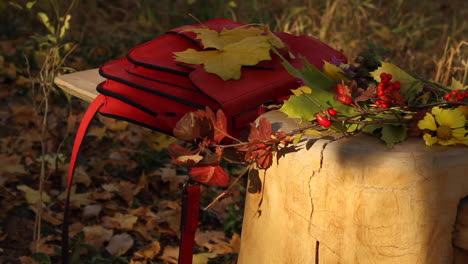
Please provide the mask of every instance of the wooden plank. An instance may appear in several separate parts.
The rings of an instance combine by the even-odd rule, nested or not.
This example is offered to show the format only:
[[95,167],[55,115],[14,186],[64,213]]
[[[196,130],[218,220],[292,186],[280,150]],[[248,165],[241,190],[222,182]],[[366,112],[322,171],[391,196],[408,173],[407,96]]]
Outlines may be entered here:
[[96,90],[96,86],[106,79],[99,75],[98,69],[90,69],[92,70],[81,71],[69,74],[62,75],[55,78],[54,82],[62,89],[67,93],[89,102],[93,101],[97,96],[99,94]]

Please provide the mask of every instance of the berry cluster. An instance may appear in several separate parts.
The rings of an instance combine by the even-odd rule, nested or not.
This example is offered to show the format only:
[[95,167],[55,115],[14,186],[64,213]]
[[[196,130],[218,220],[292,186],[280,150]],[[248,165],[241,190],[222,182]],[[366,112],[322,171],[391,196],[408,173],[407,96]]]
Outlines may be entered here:
[[[331,126],[332,123],[331,122],[328,118],[322,115],[317,113],[316,116],[317,122],[322,126],[327,128]],[[339,113],[334,109],[328,109],[323,113],[325,114],[332,117],[337,115]]]
[[446,94],[444,97],[447,101],[451,101],[460,102],[464,100],[466,98],[468,98],[468,91],[461,91],[460,89],[456,89],[451,92]]
[[346,92],[345,86],[342,84],[337,84],[337,91],[338,95],[336,96],[336,100],[346,105],[351,105],[353,102],[352,97],[347,93]]
[[377,96],[376,105],[381,108],[385,109],[395,105],[404,105],[404,98],[399,92],[401,85],[399,81],[391,82],[392,75],[387,73],[381,73],[380,77],[381,81],[376,88],[377,90]]

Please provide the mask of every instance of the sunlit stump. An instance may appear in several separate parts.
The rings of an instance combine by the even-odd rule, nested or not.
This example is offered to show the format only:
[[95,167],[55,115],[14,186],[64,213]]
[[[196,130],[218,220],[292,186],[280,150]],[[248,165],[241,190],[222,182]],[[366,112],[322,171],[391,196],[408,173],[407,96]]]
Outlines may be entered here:
[[[357,263],[404,263],[419,264],[464,263],[468,247],[468,204],[459,202],[468,195],[468,148],[463,146],[436,147],[426,147],[422,139],[417,138],[411,139],[390,149],[377,139],[363,135],[331,142],[326,140],[302,141],[298,150],[276,157],[277,161],[268,170],[249,175],[249,186],[245,208],[239,264],[258,264]],[[287,130],[292,128],[278,112],[266,116],[277,125]]]

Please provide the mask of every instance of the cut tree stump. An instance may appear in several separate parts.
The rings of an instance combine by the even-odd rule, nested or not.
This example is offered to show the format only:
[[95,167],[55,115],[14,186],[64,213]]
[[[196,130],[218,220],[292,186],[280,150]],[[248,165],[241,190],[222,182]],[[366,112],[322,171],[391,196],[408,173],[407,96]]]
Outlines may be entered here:
[[[426,147],[422,138],[412,138],[390,149],[376,138],[362,135],[331,142],[323,139],[302,142],[298,150],[280,156],[268,170],[259,172],[258,177],[250,174],[241,240],[240,264],[295,264],[374,263],[379,264],[402,263],[421,264],[462,263],[463,254],[468,251],[468,204],[459,205],[461,200],[468,195],[468,148],[464,146],[440,146]],[[265,114],[276,126],[283,126],[282,130],[290,130],[295,126],[277,111]],[[459,217],[456,208],[460,208]]]

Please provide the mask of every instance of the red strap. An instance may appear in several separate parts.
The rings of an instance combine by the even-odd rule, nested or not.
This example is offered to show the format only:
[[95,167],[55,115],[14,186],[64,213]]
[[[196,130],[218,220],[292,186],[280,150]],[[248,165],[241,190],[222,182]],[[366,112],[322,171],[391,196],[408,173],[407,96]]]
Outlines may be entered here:
[[198,225],[200,202],[200,184],[195,184],[184,188],[183,199],[183,203],[181,223],[181,239],[179,255],[178,264],[192,264],[193,253],[193,249],[195,237],[195,233],[197,229]]
[[76,165],[76,161],[79,153],[82,142],[85,136],[89,126],[94,116],[105,103],[106,97],[103,95],[98,95],[95,99],[89,106],[82,119],[80,125],[76,134],[73,148],[70,160],[67,183],[66,192],[66,197],[62,230],[62,264],[66,264],[69,263],[69,239],[68,234],[69,218],[70,196],[72,182]]

